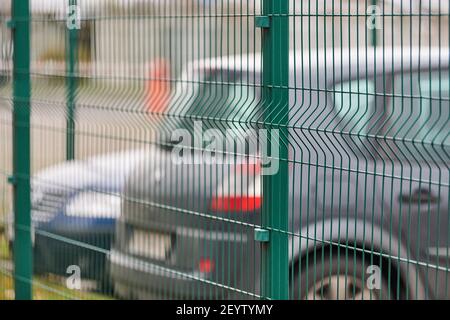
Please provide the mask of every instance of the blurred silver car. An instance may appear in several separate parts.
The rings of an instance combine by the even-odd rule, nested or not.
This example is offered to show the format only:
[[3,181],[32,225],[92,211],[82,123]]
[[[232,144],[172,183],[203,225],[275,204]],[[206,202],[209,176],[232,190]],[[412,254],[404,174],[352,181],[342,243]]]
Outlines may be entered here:
[[[290,91],[289,138],[289,210],[291,299],[405,299],[448,298],[449,220],[449,166],[450,160],[449,109],[449,54],[447,50],[337,50],[291,55]],[[132,172],[125,187],[122,214],[118,221],[116,238],[110,255],[111,271],[117,294],[129,298],[254,298],[261,296],[261,244],[255,240],[255,229],[261,225],[262,183],[261,169],[258,165],[178,164],[172,161],[172,149],[163,144],[148,155]],[[193,119],[207,119],[208,126],[221,130],[240,125],[249,126],[261,119],[261,56],[225,57],[194,62],[185,70],[189,77],[180,80],[168,113],[179,115],[179,122],[170,117],[160,129],[170,131],[181,127],[192,131]],[[367,287],[368,266],[376,266],[381,272],[380,286]],[[214,118],[220,111],[223,120]]]

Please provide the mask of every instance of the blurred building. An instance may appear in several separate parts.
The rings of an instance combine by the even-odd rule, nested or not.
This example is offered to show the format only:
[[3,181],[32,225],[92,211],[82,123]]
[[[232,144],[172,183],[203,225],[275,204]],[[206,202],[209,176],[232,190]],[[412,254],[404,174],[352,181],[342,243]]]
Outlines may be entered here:
[[[126,78],[141,79],[148,76],[147,64],[157,58],[166,58],[170,63],[172,74],[178,74],[185,63],[195,59],[259,51],[261,38],[260,31],[254,27],[254,16],[261,14],[261,0],[240,1],[236,0],[219,1],[215,0],[78,0],[81,10],[82,26],[78,33],[79,45],[80,73],[101,78]],[[373,30],[368,25],[376,26],[377,44],[384,47],[399,46],[449,46],[449,0],[431,1],[378,0],[376,10],[366,8],[366,2],[370,5],[371,1],[346,0],[338,1],[320,1],[292,0],[291,5],[290,27],[291,47],[297,50],[313,50],[318,48],[363,47],[372,45]],[[67,33],[66,22],[67,1],[57,0],[31,0],[32,16],[32,66],[51,72],[64,72]],[[0,28],[0,37],[3,55],[7,54],[10,34],[3,22]],[[1,1],[0,12],[2,19],[9,10],[9,1]]]

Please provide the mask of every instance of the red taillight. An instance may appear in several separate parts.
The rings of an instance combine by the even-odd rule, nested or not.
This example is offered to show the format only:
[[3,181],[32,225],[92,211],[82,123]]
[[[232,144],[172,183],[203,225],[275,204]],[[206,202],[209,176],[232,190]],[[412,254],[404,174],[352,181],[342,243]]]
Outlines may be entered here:
[[202,258],[204,259],[200,259],[199,265],[198,267],[200,272],[203,273],[211,273],[214,269],[214,262],[211,260],[207,258]]
[[251,212],[257,210],[261,208],[261,196],[248,196],[242,197],[244,196],[227,197],[222,197],[214,198],[211,203],[211,210],[217,212]]
[[210,204],[210,208],[212,212],[237,212],[253,212],[260,209],[262,205],[261,190],[261,165],[258,161],[257,163],[240,163],[236,165],[235,169],[231,171],[229,176],[225,177],[223,181],[219,185],[217,191]]

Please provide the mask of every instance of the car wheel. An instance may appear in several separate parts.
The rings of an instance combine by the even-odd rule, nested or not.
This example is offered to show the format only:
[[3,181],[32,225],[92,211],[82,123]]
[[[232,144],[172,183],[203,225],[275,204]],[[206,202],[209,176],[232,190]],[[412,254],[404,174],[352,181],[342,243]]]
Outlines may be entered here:
[[[364,269],[362,260],[359,256],[354,257],[353,252],[349,251],[347,257],[342,249],[340,257],[334,250],[330,258],[329,251],[325,251],[325,255],[322,260],[321,254],[317,255],[314,264],[314,259],[310,256],[310,261],[307,268],[303,265],[300,276],[295,277],[293,290],[295,299],[318,300],[384,300],[395,297],[393,290],[388,293],[388,283],[385,276],[381,274],[375,287],[370,277],[374,274],[365,271],[371,264],[370,256],[364,260]],[[374,257],[373,261],[376,266],[380,266],[380,259]]]

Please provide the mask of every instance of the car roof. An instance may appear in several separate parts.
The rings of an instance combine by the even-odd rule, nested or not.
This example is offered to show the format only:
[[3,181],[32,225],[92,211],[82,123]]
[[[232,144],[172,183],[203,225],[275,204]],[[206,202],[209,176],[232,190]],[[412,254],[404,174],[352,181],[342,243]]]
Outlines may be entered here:
[[[375,69],[378,72],[398,70],[428,69],[445,68],[449,66],[450,54],[449,48],[429,47],[385,47],[376,49],[354,48],[328,48],[311,51],[302,51],[298,50],[290,52],[289,57],[291,70],[295,69],[299,72],[306,73],[304,72],[314,73],[327,71],[328,72],[338,71],[338,69],[345,69],[372,73]],[[262,65],[262,54],[249,54],[218,57],[198,60],[193,62],[188,65],[187,69],[224,69],[228,70],[232,69],[250,72],[260,72]]]

